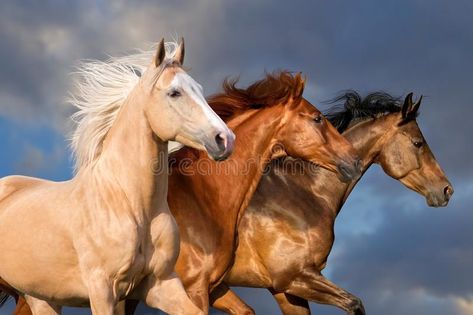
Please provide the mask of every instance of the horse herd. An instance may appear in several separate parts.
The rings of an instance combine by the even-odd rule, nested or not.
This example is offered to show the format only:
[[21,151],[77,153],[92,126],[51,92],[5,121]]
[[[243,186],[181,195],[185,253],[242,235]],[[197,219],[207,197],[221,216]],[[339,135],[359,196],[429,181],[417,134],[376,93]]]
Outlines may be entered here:
[[133,314],[139,301],[170,314],[207,314],[211,306],[231,314],[254,314],[253,310],[231,290],[232,285],[265,288],[271,292],[284,314],[310,314],[309,302],[334,305],[353,315],[366,314],[360,299],[326,279],[322,274],[334,241],[334,222],[345,201],[364,172],[374,163],[379,164],[386,174],[424,196],[431,207],[446,206],[454,190],[430,150],[416,121],[421,100],[413,101],[412,93],[400,100],[382,92],[373,93],[363,98],[349,90],[334,101],[340,103],[324,115],[303,97],[304,81],[301,75],[283,71],[272,73],[244,89],[236,86],[237,81],[225,80],[223,92],[205,99],[200,85],[189,76],[183,68],[184,42],[166,43],[162,40],[155,51],[145,51],[104,61],[85,61],[77,71],[76,90],[70,101],[78,110],[73,116],[76,126],[72,138],[72,149],[75,159],[75,176],[65,183],[20,176],[11,176],[0,179],[0,285],[4,302],[10,294],[17,302],[15,314],[60,314],[62,306],[90,306],[93,314]]

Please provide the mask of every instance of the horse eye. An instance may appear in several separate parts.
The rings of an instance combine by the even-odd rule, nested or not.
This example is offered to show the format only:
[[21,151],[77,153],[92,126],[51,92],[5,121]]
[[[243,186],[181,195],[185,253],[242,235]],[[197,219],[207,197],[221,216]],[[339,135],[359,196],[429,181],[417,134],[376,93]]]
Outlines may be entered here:
[[422,142],[424,141],[414,141],[413,144],[415,147],[420,148],[422,147],[424,143]]
[[172,98],[175,98],[181,96],[181,93],[177,90],[172,90],[172,91],[168,93],[168,96]]
[[323,119],[321,115],[317,116],[313,119],[314,122],[319,124],[320,123],[324,120]]

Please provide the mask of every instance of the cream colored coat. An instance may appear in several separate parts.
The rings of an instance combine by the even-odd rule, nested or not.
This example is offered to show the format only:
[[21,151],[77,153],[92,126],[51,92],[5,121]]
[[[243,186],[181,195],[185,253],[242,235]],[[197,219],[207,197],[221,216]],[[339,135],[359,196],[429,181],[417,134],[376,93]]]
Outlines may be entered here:
[[[174,265],[179,252],[179,236],[177,227],[167,205],[167,141],[175,139],[199,149],[206,148],[210,155],[218,159],[225,158],[231,152],[234,135],[210,108],[202,95],[198,85],[180,67],[184,55],[183,42],[177,49],[172,59],[166,59],[163,40],[158,47],[156,59],[127,98],[106,136],[100,154],[89,164],[81,168],[73,179],[65,182],[56,182],[17,176],[0,179],[0,229],[2,236],[0,247],[0,276],[25,295],[35,314],[60,313],[59,305],[86,306],[90,302],[94,314],[113,314],[118,301],[127,297],[139,298],[152,307],[159,308],[171,314],[198,314],[202,313],[189,299],[174,271]],[[216,134],[226,141],[215,144]],[[156,164],[161,171],[156,175]]]

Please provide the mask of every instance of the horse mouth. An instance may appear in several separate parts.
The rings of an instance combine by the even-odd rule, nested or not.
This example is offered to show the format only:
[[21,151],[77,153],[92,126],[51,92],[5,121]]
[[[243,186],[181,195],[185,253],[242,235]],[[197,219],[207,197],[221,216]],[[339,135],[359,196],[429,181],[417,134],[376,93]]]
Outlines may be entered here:
[[445,197],[439,198],[433,194],[429,194],[426,199],[427,204],[429,207],[433,207],[437,208],[441,207],[445,207],[448,205],[450,198],[443,198]]
[[213,147],[209,146],[205,146],[206,150],[208,154],[213,160],[218,162],[226,160],[232,153],[232,149],[225,149],[223,150],[219,149],[215,150]]
[[433,201],[427,200],[427,203],[429,207],[439,208],[440,207],[445,207],[447,206],[449,202],[447,201],[437,202],[439,201]]
[[447,206],[454,192],[453,188],[449,182],[440,192],[431,192],[426,196],[426,200],[427,204],[431,207],[443,207]]
[[341,181],[346,183],[356,179],[360,176],[361,172],[360,168],[360,164],[359,160],[357,160],[352,164],[344,163],[340,163],[337,167],[338,174]]

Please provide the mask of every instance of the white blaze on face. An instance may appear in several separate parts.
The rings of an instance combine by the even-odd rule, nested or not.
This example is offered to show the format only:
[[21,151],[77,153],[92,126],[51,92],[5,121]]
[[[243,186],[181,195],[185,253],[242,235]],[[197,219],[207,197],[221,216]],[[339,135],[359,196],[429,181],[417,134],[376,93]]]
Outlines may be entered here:
[[222,120],[210,107],[205,99],[203,95],[203,91],[202,86],[195,81],[191,76],[184,72],[178,72],[174,77],[171,83],[170,87],[173,88],[173,87],[180,90],[193,100],[198,107],[202,110],[202,112],[207,118],[211,126],[212,126],[218,130],[222,131],[226,130],[226,125]]

